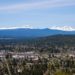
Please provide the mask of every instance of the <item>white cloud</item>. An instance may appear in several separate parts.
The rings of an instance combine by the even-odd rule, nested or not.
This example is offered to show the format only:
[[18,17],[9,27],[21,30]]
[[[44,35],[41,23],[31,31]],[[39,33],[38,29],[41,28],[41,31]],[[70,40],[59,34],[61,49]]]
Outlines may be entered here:
[[37,9],[43,8],[47,8],[60,7],[69,6],[73,6],[74,5],[75,7],[75,0],[48,0],[44,1],[41,1],[28,3],[15,4],[4,6],[0,6],[0,11],[12,11],[25,10],[29,10],[39,8]]

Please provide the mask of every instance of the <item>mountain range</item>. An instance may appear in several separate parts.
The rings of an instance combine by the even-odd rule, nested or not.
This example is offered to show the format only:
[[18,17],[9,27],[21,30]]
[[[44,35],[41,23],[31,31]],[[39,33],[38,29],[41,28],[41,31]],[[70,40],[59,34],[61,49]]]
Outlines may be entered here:
[[17,28],[15,29],[0,29],[0,38],[8,38],[6,37],[11,38],[29,38],[42,37],[48,36],[61,34],[66,35],[75,35],[75,31],[66,31],[53,29],[46,28],[44,29],[37,29],[23,28]]

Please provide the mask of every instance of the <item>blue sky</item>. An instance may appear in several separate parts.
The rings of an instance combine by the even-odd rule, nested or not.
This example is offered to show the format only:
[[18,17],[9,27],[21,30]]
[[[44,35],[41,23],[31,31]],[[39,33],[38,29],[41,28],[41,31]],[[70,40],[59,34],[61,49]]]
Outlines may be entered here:
[[74,26],[75,24],[75,0],[0,0],[0,28],[3,27],[19,27],[23,26],[21,27],[25,26],[24,27],[28,25],[29,27],[38,28],[46,28],[52,26]]

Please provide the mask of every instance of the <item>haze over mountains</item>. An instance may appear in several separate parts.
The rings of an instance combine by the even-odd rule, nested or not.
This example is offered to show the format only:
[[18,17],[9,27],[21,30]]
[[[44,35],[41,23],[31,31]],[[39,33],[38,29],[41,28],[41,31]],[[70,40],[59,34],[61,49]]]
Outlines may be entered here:
[[[64,30],[60,29],[59,30],[57,26],[55,30],[54,28],[49,29],[51,28],[39,29],[35,29],[31,28],[33,29],[29,28],[16,28],[10,29],[12,28],[6,29],[0,29],[0,38],[7,38],[5,37],[12,38],[29,38],[42,37],[48,36],[61,34],[64,35],[75,35],[75,31],[74,28],[70,27],[67,28],[66,25]],[[63,26],[63,28],[64,28],[64,27]],[[67,30],[66,31],[66,29],[67,29]]]

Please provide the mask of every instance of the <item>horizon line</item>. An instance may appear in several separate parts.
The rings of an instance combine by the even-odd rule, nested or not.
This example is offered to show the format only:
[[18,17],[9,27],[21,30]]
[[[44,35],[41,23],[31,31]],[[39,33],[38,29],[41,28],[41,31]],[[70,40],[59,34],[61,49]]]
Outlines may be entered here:
[[11,30],[18,29],[48,29],[55,30],[68,31],[75,31],[75,27],[69,26],[53,26],[41,28],[36,28],[29,25],[25,25],[27,26],[17,27],[0,27],[0,30],[9,30],[13,29]]

